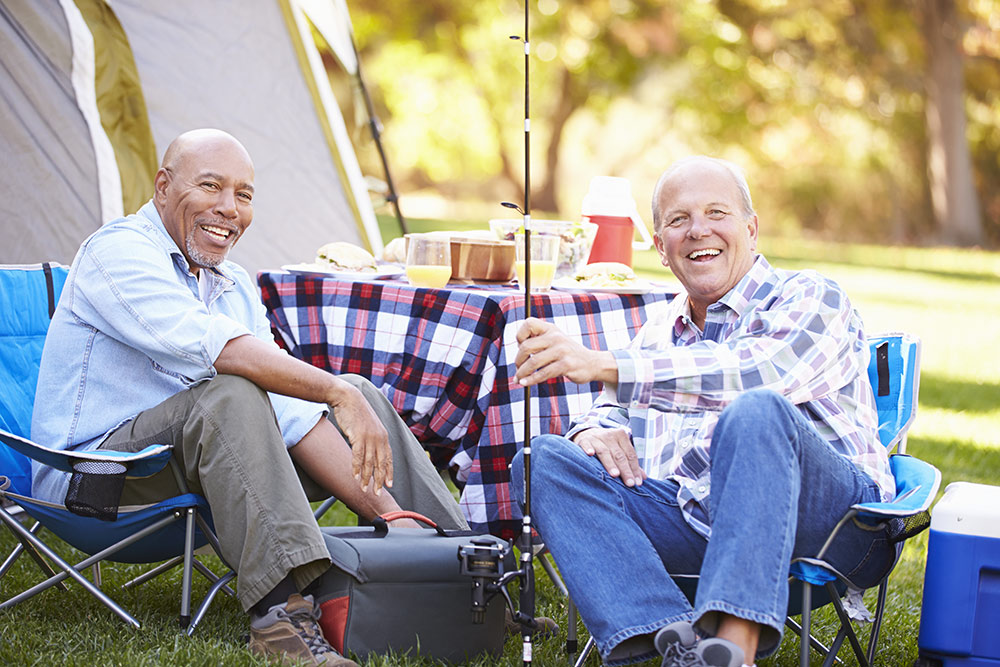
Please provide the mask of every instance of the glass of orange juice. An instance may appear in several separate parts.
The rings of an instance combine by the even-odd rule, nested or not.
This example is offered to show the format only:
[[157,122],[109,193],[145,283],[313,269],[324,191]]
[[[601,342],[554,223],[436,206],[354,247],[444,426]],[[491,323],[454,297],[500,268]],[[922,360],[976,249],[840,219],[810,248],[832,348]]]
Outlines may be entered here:
[[410,284],[417,287],[432,288],[438,289],[445,287],[451,278],[452,270],[450,237],[446,235],[424,234],[409,234],[406,238],[407,245],[406,268],[406,275]]
[[[553,281],[561,243],[561,236],[545,234],[533,231],[530,235],[530,272],[531,292],[545,292],[549,290]],[[515,246],[515,272],[519,284],[523,285],[525,278],[525,253],[526,247],[524,234],[516,234],[514,238]]]

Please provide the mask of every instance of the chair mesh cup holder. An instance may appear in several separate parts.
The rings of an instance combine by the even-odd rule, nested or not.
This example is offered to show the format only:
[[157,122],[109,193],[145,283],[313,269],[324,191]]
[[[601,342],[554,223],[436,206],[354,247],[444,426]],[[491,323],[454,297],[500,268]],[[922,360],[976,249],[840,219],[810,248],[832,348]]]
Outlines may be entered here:
[[113,521],[117,519],[119,505],[127,471],[127,467],[117,462],[82,460],[74,463],[69,485],[64,504],[68,510],[80,516],[95,518],[102,521]]

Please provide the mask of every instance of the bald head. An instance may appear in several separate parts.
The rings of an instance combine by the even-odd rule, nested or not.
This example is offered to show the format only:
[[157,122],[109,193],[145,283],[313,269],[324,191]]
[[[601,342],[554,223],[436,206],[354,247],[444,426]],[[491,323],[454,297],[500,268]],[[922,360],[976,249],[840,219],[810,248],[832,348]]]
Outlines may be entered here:
[[208,150],[228,148],[230,150],[242,155],[252,170],[252,161],[248,152],[242,144],[229,133],[213,128],[203,128],[189,131],[181,134],[170,143],[163,157],[161,168],[168,168],[175,171],[184,162]]

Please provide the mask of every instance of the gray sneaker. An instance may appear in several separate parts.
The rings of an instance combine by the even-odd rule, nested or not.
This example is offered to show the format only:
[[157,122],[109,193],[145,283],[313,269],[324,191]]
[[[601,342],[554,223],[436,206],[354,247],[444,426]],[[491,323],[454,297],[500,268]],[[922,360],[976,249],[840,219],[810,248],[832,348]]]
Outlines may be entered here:
[[661,629],[655,636],[654,643],[656,650],[664,657],[660,667],[742,667],[744,655],[742,649],[731,642],[720,638],[708,638],[699,640],[691,623],[684,621],[677,621]]
[[717,638],[709,638],[700,641],[694,649],[694,654],[702,661],[691,664],[702,665],[709,667],[741,667],[744,663],[744,652],[740,647],[725,639]]
[[687,663],[683,662],[689,654],[692,654],[694,647],[699,643],[691,622],[685,621],[676,621],[659,630],[654,639],[654,645],[658,653],[663,656],[662,667],[670,667]]
[[342,656],[325,641],[318,623],[320,612],[312,597],[296,593],[290,596],[285,604],[272,606],[264,617],[252,618],[249,647],[252,652],[262,655],[281,657],[282,661],[295,660],[326,667],[358,667],[357,663]]

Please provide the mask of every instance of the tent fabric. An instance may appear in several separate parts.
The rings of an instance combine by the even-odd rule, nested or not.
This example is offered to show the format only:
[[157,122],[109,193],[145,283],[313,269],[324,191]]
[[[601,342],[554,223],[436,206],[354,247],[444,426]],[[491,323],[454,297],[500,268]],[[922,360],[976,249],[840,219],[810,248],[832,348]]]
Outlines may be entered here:
[[0,2],[0,120],[0,220],[3,242],[0,246],[0,263],[34,263],[46,260],[69,261],[85,235],[99,225],[102,217],[94,148],[87,123],[77,104],[72,82],[73,53],[67,20],[59,2]]
[[352,75],[358,75],[358,63],[352,36],[352,29],[348,10],[344,0],[300,0],[301,5],[313,24],[326,41],[335,57],[346,72]]
[[[262,0],[238,5],[189,0],[150,4],[147,0],[0,0],[0,84],[5,92],[0,105],[0,222],[5,241],[0,247],[0,263],[70,262],[82,240],[110,218],[109,210],[128,213],[153,193],[150,173],[175,135],[197,127],[216,127],[234,134],[247,148],[255,162],[254,224],[229,257],[252,272],[312,260],[319,245],[335,240],[351,241],[378,253],[383,245],[367,189],[311,34],[305,0]],[[316,20],[349,32],[349,19],[334,12]],[[119,192],[107,184],[114,170]]]
[[[128,38],[112,9],[102,0],[78,0],[77,5],[81,15],[93,36],[95,69],[93,82],[101,125],[112,146],[117,168],[116,177],[120,178],[119,171],[129,177],[121,180],[123,210],[116,215],[137,210],[151,197],[153,179],[158,168],[158,161],[139,74],[136,68]],[[113,219],[115,212],[105,213],[105,219]]]

